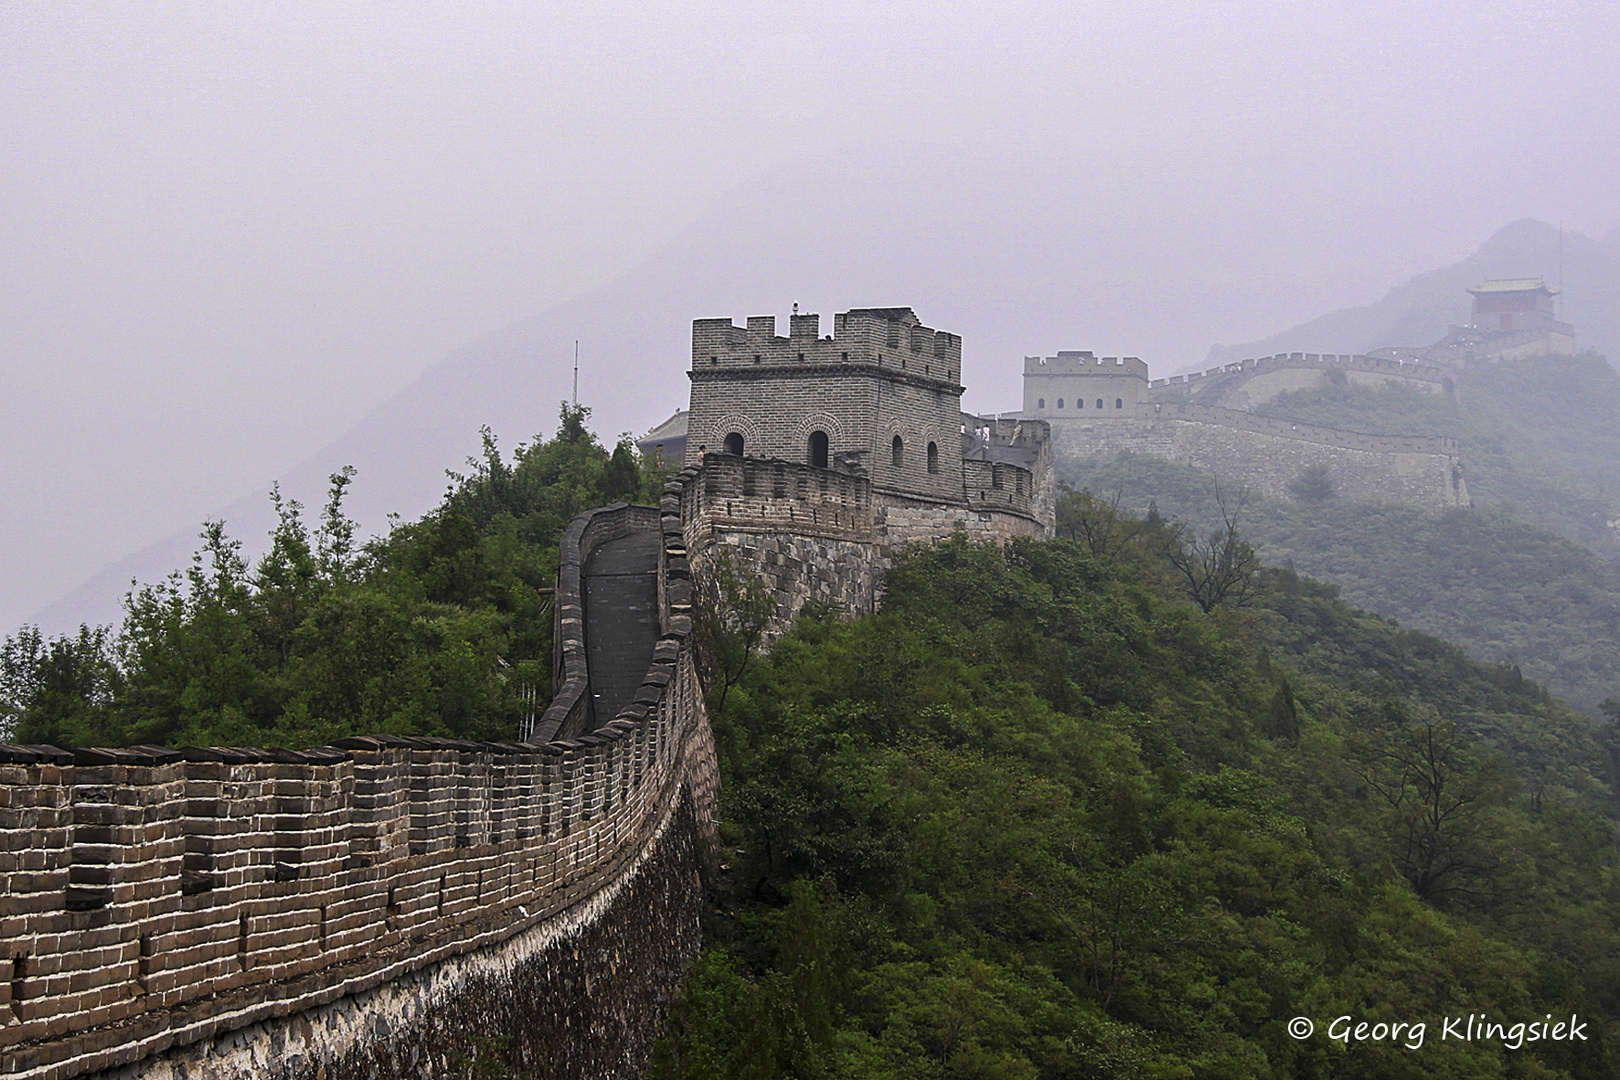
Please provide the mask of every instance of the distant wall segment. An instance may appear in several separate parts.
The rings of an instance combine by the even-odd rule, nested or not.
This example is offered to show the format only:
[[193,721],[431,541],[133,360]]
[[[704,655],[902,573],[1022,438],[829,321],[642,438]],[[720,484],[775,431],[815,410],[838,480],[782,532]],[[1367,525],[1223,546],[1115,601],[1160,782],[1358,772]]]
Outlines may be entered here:
[[1421,359],[1339,354],[1291,353],[1243,360],[1202,372],[1151,381],[1150,394],[1161,401],[1180,393],[1193,402],[1246,411],[1285,392],[1317,389],[1330,377],[1341,377],[1345,383],[1377,387],[1392,381],[1424,393],[1455,393],[1455,384],[1450,369]]
[[1291,499],[1289,487],[1305,470],[1320,466],[1332,483],[1335,496],[1368,503],[1414,505],[1434,511],[1470,505],[1455,439],[1363,435],[1203,405],[1183,404],[1144,405],[1129,419],[1052,421],[1052,439],[1059,455],[1072,459],[1124,451],[1150,455],[1208,470],[1271,498]]

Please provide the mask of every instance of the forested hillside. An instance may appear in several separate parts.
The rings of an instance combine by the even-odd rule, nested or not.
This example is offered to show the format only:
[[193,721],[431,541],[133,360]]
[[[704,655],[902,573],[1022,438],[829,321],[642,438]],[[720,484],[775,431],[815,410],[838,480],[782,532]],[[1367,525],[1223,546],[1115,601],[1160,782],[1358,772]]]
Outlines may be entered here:
[[26,626],[0,644],[0,738],[61,746],[158,744],[307,747],[355,734],[424,735],[509,740],[523,717],[550,699],[551,603],[561,530],[577,512],[618,499],[650,500],[664,479],[642,469],[626,441],[609,454],[584,426],[589,410],[564,406],[557,435],[520,446],[508,461],[486,429],[483,455],[453,479],[441,507],[418,521],[395,524],[388,536],[360,545],[342,504],[353,473],[334,474],[325,507],[313,525],[298,502],[272,491],[279,522],[267,555],[250,566],[222,523],[209,523],[191,566],[160,582],[132,588],[121,627],[82,628],[77,635],[48,639]]
[[1136,513],[1151,507],[1168,518],[1184,519],[1196,533],[1220,523],[1222,499],[1239,512],[1242,529],[1265,562],[1330,582],[1348,604],[1384,615],[1459,644],[1476,660],[1515,669],[1585,709],[1594,710],[1607,698],[1620,698],[1620,567],[1578,544],[1495,509],[1430,514],[1413,508],[1365,506],[1327,498],[1307,503],[1281,503],[1225,489],[1208,473],[1145,456],[1123,455],[1110,459],[1098,458],[1066,468],[1063,474],[1102,501]]
[[[1473,665],[1453,646],[1349,609],[1329,588],[1284,570],[1256,571],[1238,536],[1225,563],[1242,579],[1212,604],[1187,536],[1163,520],[1138,521],[1071,498],[1064,508],[1071,539],[998,548],[955,542],[906,556],[889,576],[883,613],[856,623],[808,618],[742,679],[713,716],[724,772],[726,866],[704,953],[665,1032],[656,1077],[1603,1077],[1616,1071],[1605,1027],[1620,1006],[1611,736],[1509,670]],[[1578,1014],[1588,1038],[1523,1044],[1441,1038],[1444,1018],[1475,1012],[1510,1023]],[[1327,1031],[1335,1017],[1427,1024],[1421,1040],[1336,1041]],[[1314,1036],[1290,1036],[1294,1017],[1314,1020]]]

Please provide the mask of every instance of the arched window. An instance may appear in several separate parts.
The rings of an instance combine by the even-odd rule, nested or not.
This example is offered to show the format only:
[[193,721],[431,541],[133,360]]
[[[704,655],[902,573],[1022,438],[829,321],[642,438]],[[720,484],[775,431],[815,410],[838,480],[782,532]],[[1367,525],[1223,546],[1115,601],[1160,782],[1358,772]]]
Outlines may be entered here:
[[829,461],[829,439],[826,432],[819,430],[811,431],[808,439],[807,452],[808,463],[813,467],[827,468]]
[[1103,399],[1096,399],[1096,408],[1100,410],[1104,408],[1104,404]]
[[939,471],[939,453],[937,443],[930,441],[927,447],[927,469],[930,474],[937,474]]
[[898,470],[903,468],[904,464],[904,454],[903,441],[900,435],[895,435],[892,441],[892,467]]
[[731,432],[723,439],[724,452],[730,455],[742,456],[744,448],[744,438],[742,434],[737,432]]
[[1044,410],[1046,407],[1046,400],[1043,398],[1038,398],[1038,409]]
[[1058,397],[1057,402],[1057,410],[1062,410],[1064,407],[1064,399]]
[[1122,409],[1123,403],[1121,398],[1116,398],[1115,409]]

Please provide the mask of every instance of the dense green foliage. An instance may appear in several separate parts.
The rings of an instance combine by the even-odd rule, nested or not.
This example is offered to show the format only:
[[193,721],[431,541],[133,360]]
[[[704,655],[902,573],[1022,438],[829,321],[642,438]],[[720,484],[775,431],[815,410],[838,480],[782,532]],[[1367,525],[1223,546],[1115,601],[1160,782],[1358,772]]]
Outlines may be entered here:
[[557,435],[519,448],[508,462],[486,430],[482,456],[457,475],[438,510],[363,546],[342,509],[351,471],[336,474],[321,519],[312,529],[298,503],[271,492],[279,520],[266,555],[250,565],[220,522],[209,523],[191,567],[128,595],[124,625],[48,640],[28,626],[0,646],[0,722],[17,741],[64,745],[196,744],[303,747],[354,734],[408,734],[510,740],[524,714],[549,697],[551,601],[561,530],[579,511],[620,498],[648,499],[664,479],[643,470],[626,442],[609,455],[583,425],[589,411],[564,405]]
[[[1369,506],[1332,498],[1308,503],[1253,498],[1242,508],[1241,530],[1267,564],[1288,566],[1337,586],[1349,604],[1383,614],[1461,645],[1477,660],[1514,667],[1581,707],[1592,710],[1606,698],[1620,698],[1620,567],[1579,545],[1497,509],[1431,514],[1411,507]],[[1092,459],[1064,467],[1065,477],[1080,488],[1105,493],[1124,510],[1140,512],[1150,505],[1200,531],[1223,525],[1214,478],[1206,473],[1151,457],[1123,455],[1113,459]]]
[[[1457,648],[1349,609],[1326,587],[1287,571],[1263,571],[1247,604],[1199,610],[1166,554],[1181,539],[1166,521],[1132,521],[1093,501],[1089,538],[982,548],[961,540],[905,557],[887,578],[884,612],[853,624],[806,618],[738,681],[713,719],[721,752],[728,866],[704,954],[668,1023],[656,1077],[1359,1077],[1612,1076],[1604,1023],[1620,1006],[1616,927],[1611,756],[1599,730],[1520,677],[1469,663]],[[1579,1012],[1591,1040],[1512,1049],[1440,1038],[1442,1018],[1475,1012],[1510,1021]],[[1428,1023],[1424,1046],[1333,1042],[1324,1030],[1337,1016]],[[1296,1015],[1316,1020],[1317,1035],[1297,1041],[1285,1029]]]

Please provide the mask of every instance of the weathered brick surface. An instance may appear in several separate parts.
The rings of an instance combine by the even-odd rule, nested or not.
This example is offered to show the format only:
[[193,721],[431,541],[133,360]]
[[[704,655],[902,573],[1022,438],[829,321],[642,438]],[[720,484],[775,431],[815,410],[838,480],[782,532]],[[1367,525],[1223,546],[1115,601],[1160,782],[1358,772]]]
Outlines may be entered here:
[[[693,331],[691,412],[688,419],[687,464],[699,464],[700,447],[723,453],[728,436],[741,436],[743,456],[806,464],[857,467],[866,473],[876,491],[952,502],[961,499],[960,454],[961,338],[922,325],[910,308],[858,309],[836,315],[833,336],[819,337],[819,315],[794,315],[789,338],[774,336],[774,317],[751,317],[743,328],[725,319],[696,320]],[[809,442],[816,431],[827,437],[827,461],[813,462]],[[929,445],[935,448],[931,470]]]

